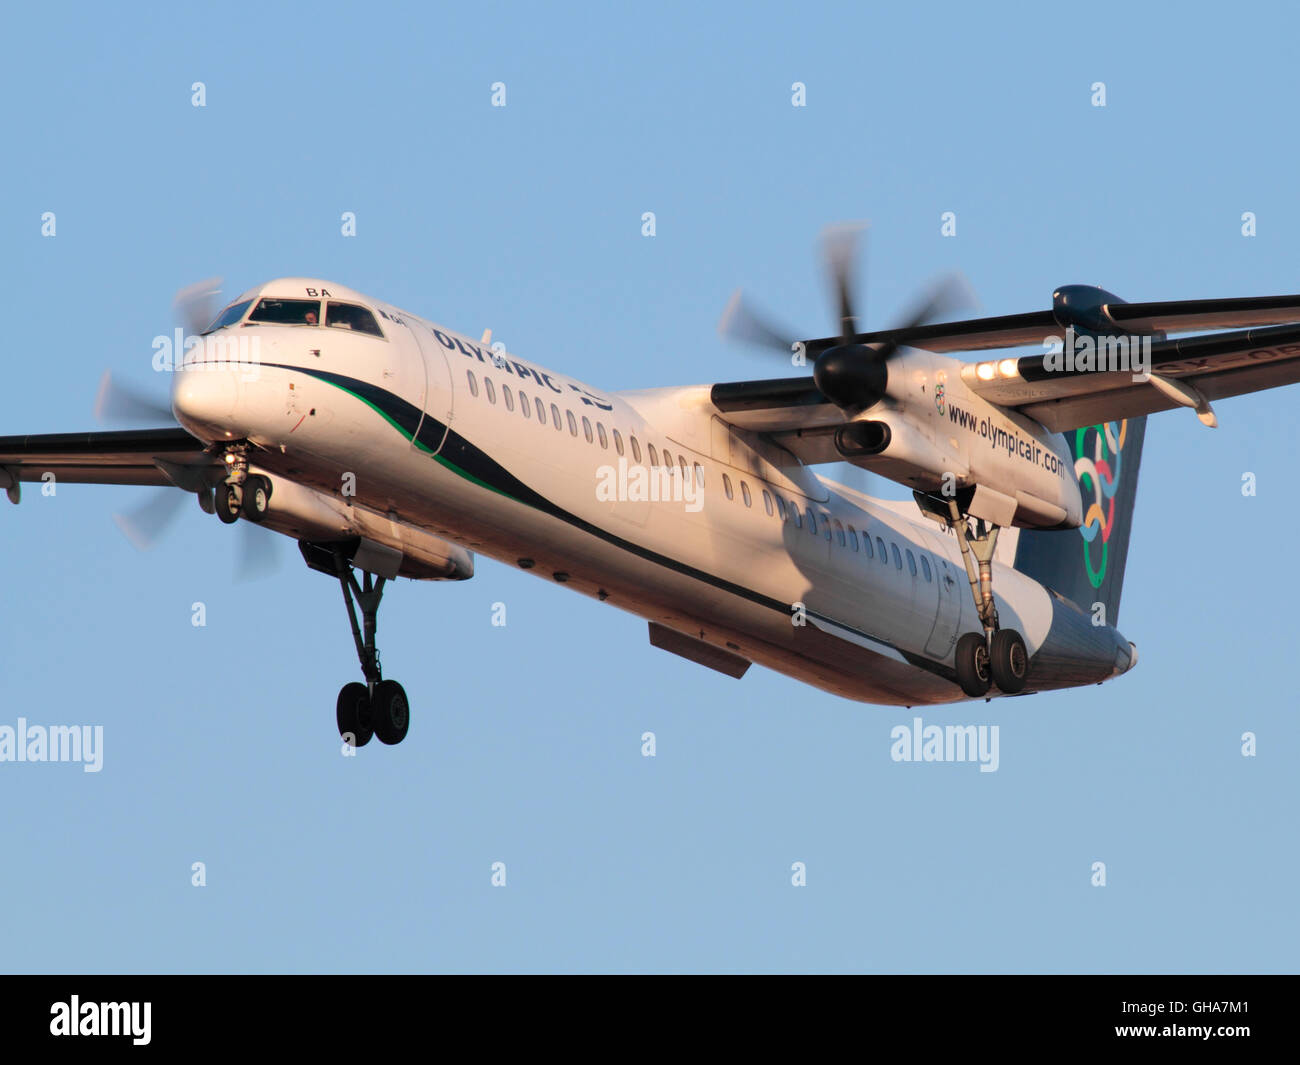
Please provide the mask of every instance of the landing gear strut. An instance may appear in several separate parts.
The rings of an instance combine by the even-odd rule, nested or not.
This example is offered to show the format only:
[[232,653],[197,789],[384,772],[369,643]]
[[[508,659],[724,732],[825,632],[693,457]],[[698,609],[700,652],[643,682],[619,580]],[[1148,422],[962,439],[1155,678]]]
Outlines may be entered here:
[[219,519],[226,524],[232,524],[238,520],[243,502],[245,482],[248,477],[247,444],[231,444],[226,446],[223,458],[227,469],[227,476],[224,481],[216,485],[214,491],[214,508]]
[[[404,689],[396,681],[383,679],[375,639],[378,610],[386,580],[381,576],[373,578],[369,572],[364,572],[359,583],[351,566],[340,552],[335,552],[335,562],[365,683],[349,682],[339,693],[336,708],[336,719],[341,737],[353,747],[364,746],[373,735],[386,745],[399,744],[406,736],[409,725],[409,704]],[[361,609],[363,623],[359,627],[354,599]]]
[[1023,638],[1014,629],[1001,629],[992,589],[992,561],[1000,528],[977,518],[973,536],[967,519],[954,499],[948,499],[946,513],[932,511],[953,530],[958,540],[983,634],[967,633],[959,639],[956,650],[956,669],[959,683],[965,693],[972,697],[984,697],[994,683],[1003,693],[1016,694],[1024,689],[1029,669],[1028,653]]

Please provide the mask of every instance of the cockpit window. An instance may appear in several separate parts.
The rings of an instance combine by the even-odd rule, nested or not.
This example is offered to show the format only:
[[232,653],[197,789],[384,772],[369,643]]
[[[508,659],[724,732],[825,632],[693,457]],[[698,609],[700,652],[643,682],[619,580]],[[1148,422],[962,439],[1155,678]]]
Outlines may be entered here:
[[354,304],[331,301],[327,305],[326,326],[347,329],[378,337],[383,336],[374,316],[367,308]]
[[232,304],[223,310],[212,323],[204,331],[204,335],[234,324],[239,321],[252,303],[251,299]]
[[320,320],[320,300],[262,298],[248,319],[250,323],[308,325],[317,326]]

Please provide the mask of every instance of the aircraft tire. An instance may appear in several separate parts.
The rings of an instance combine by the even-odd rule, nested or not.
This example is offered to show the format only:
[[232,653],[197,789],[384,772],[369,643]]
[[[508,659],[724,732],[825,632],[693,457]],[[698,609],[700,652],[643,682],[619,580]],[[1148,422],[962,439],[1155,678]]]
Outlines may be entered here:
[[257,523],[263,522],[269,511],[269,501],[271,497],[271,486],[269,480],[263,476],[254,474],[246,478],[243,487],[240,512],[247,520]]
[[355,682],[344,685],[339,694],[336,705],[336,720],[340,736],[353,747],[364,747],[370,740],[374,732],[371,720],[371,708],[367,685]]
[[223,483],[216,486],[214,492],[214,509],[221,522],[225,524],[233,524],[239,518],[241,494],[238,486]]
[[385,745],[394,745],[401,742],[406,736],[409,726],[409,703],[405,692],[401,685],[391,680],[383,680],[376,686],[371,706],[371,721],[376,737]]
[[1024,689],[1029,667],[1028,653],[1022,637],[1014,629],[999,629],[993,636],[990,651],[992,680],[1002,692],[1015,695]]
[[986,695],[992,683],[989,649],[985,637],[982,633],[967,633],[958,640],[955,659],[958,682],[964,692],[973,699]]

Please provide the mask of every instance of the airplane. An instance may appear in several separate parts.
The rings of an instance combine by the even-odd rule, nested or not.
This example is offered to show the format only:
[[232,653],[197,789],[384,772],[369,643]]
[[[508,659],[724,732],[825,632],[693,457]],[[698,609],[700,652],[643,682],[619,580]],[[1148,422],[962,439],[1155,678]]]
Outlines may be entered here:
[[[913,707],[1050,691],[1106,682],[1135,667],[1138,649],[1116,628],[1147,416],[1185,407],[1214,426],[1214,400],[1300,381],[1300,295],[1130,304],[1093,285],[1061,286],[1045,311],[935,322],[953,302],[953,285],[940,285],[899,328],[860,333],[852,295],[858,229],[829,229],[825,246],[840,319],[837,335],[795,340],[734,298],[720,326],[725,337],[770,345],[803,371],[798,376],[629,391],[606,391],[446,327],[322,278],[286,277],[247,290],[212,317],[197,315],[169,368],[171,425],[160,428],[0,437],[0,486],[18,504],[23,481],[153,485],[191,494],[224,524],[247,521],[296,539],[307,566],[340,582],[363,679],[345,684],[336,701],[336,724],[346,744],[400,743],[408,733],[411,708],[403,686],[383,674],[376,639],[377,614],[387,581],[471,579],[477,552],[646,619],[651,645],[736,679],[755,662],[830,693],[867,703]],[[841,461],[912,488],[912,501],[877,499],[815,470]],[[1057,345],[1037,354],[1002,353],[1047,341]],[[970,362],[953,352],[1001,353]]]

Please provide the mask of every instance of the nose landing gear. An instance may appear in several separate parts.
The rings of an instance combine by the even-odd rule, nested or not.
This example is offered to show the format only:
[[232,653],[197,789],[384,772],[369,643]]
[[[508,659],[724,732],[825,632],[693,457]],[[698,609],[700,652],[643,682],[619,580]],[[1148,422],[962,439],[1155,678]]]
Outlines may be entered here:
[[[364,746],[374,735],[385,745],[396,745],[406,737],[409,726],[409,702],[402,686],[395,681],[383,679],[375,639],[378,611],[386,578],[364,572],[359,583],[352,567],[340,552],[335,551],[335,562],[365,683],[351,682],[340,691],[336,706],[336,721],[341,737],[354,748]],[[362,625],[358,625],[354,600],[361,607]]]
[[241,516],[255,523],[263,521],[268,514],[272,488],[270,480],[265,476],[249,473],[248,444],[231,444],[226,447],[224,458],[228,473],[226,479],[214,487],[212,500],[213,510],[224,524],[234,524]]

